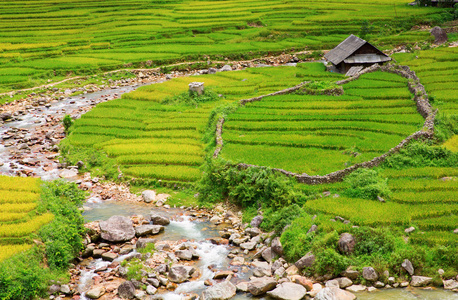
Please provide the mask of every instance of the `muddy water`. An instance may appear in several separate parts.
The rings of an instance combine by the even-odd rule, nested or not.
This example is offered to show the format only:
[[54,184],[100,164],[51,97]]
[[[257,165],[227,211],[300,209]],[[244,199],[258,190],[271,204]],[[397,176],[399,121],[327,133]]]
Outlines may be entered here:
[[[166,227],[165,232],[157,237],[163,240],[178,240],[183,239],[194,240],[194,244],[198,247],[196,250],[201,258],[195,267],[201,269],[202,275],[200,279],[182,284],[173,292],[160,295],[163,300],[182,300],[180,293],[187,293],[192,292],[200,294],[205,288],[204,281],[213,277],[214,273],[207,267],[211,265],[216,265],[216,269],[223,270],[229,267],[229,260],[226,255],[230,252],[230,247],[221,245],[213,245],[205,239],[213,237],[218,237],[218,228],[209,223],[191,219],[183,210],[177,209],[173,209],[153,208],[170,216],[179,216]],[[458,293],[448,292],[440,289],[436,290],[427,290],[409,288],[405,289],[397,289],[381,290],[371,293],[364,292],[356,294],[358,300],[366,300],[458,300]],[[151,206],[134,203],[106,202],[86,203],[89,209],[83,213],[86,221],[105,220],[114,215],[119,215],[130,216],[136,214],[147,215],[151,210]],[[239,300],[256,299],[246,293],[239,293],[232,299]],[[243,273],[239,271],[237,275],[239,281],[248,279],[252,272]],[[90,274],[85,274],[82,279],[90,277]],[[255,298],[258,299],[268,299],[266,298]]]

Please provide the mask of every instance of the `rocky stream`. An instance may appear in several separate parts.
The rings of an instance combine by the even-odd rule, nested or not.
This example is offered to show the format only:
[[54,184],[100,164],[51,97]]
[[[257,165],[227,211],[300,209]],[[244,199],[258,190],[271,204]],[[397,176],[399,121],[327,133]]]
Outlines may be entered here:
[[[442,299],[447,300],[458,299],[458,293],[439,289],[413,287],[413,282],[398,282],[391,276],[387,285],[375,279],[370,287],[352,283],[360,273],[349,269],[339,278],[326,277],[313,279],[300,276],[301,269],[313,262],[314,257],[306,256],[294,263],[288,263],[282,258],[283,250],[279,239],[258,229],[262,216],[255,217],[249,226],[241,222],[241,213],[220,205],[211,210],[202,209],[198,207],[171,207],[166,203],[169,195],[146,191],[140,196],[130,193],[128,186],[102,182],[88,174],[78,175],[78,166],[63,166],[58,161],[58,142],[65,137],[61,120],[66,113],[76,118],[99,103],[111,100],[144,84],[166,80],[163,75],[150,74],[146,78],[141,76],[129,81],[112,83],[110,87],[96,91],[90,90],[81,96],[67,97],[68,91],[53,91],[59,98],[42,95],[31,95],[27,101],[5,106],[1,118],[4,122],[0,129],[2,139],[0,149],[0,173],[12,176],[36,176],[49,181],[60,177],[74,181],[90,194],[84,206],[84,215],[88,232],[85,241],[85,249],[72,269],[70,282],[63,284],[56,282],[50,287],[50,299],[163,299],[167,300],[202,299],[314,299],[318,300],[345,299]],[[182,73],[173,76],[190,75]]]

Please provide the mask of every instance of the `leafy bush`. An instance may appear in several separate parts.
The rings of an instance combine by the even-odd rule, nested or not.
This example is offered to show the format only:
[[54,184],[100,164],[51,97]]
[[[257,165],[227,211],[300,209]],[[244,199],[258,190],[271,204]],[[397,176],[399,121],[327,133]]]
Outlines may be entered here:
[[274,231],[278,234],[282,232],[285,227],[290,224],[294,220],[305,213],[303,211],[298,205],[294,204],[292,205],[283,207],[279,210],[272,208],[268,208],[265,213],[263,221],[260,226],[261,229],[266,232]]
[[390,196],[390,191],[387,184],[387,180],[381,178],[375,170],[360,168],[346,177],[344,181],[349,184],[349,188],[344,192],[347,196],[358,198],[369,199],[377,200],[377,196],[386,197]]
[[362,255],[366,255],[381,254],[381,255],[390,254],[394,250],[395,246],[394,236],[387,229],[383,227],[375,228],[375,229],[368,227],[360,227],[358,228],[354,228],[352,232],[356,240],[354,252],[356,256]]
[[413,142],[401,149],[398,153],[388,157],[382,166],[397,169],[401,169],[411,167],[455,167],[458,163],[458,153],[454,153],[442,147],[428,145],[421,142]]
[[163,104],[174,105],[197,106],[202,103],[210,102],[218,100],[219,98],[218,94],[210,90],[206,90],[200,95],[196,92],[190,91],[184,92],[178,95],[171,97],[166,97],[162,102]]
[[54,221],[47,225],[43,226],[38,233],[45,245],[47,259],[49,266],[53,269],[66,269],[71,259],[76,256],[82,247],[82,236],[85,231],[84,224],[84,220],[79,209],[85,197],[85,193],[79,189],[76,184],[61,180],[57,181],[45,183],[42,194],[42,200],[41,207],[36,210],[46,210],[52,212],[55,216]]
[[202,178],[198,185],[199,197],[199,201],[213,203],[226,198],[238,205],[245,208],[254,206],[259,207],[282,207],[295,203],[299,203],[303,200],[303,196],[294,190],[294,184],[292,179],[274,172],[272,169],[251,167],[244,169],[220,159],[216,160],[211,160],[208,162]]
[[69,128],[73,125],[73,120],[70,115],[66,114],[68,115],[65,115],[62,121],[63,123],[65,133],[68,133],[69,132]]
[[316,259],[314,264],[314,268],[317,273],[321,275],[330,274],[336,276],[346,269],[350,264],[350,260],[346,257],[337,253],[334,249],[328,248],[316,254]]

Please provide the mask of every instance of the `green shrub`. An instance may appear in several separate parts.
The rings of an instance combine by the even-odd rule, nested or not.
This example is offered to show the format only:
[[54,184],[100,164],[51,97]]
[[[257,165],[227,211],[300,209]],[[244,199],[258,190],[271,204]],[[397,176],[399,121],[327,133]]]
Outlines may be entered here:
[[328,248],[316,254],[316,259],[314,264],[314,268],[316,272],[320,275],[331,274],[336,276],[346,269],[350,264],[350,260],[346,257],[337,253],[334,249]]
[[162,102],[162,104],[173,105],[197,106],[202,103],[210,102],[219,100],[218,94],[210,90],[206,90],[200,95],[196,92],[190,91],[184,92],[178,95],[171,97],[166,97]]
[[377,171],[369,169],[364,168],[360,168],[343,179],[350,187],[343,193],[350,197],[368,199],[376,200],[377,196],[386,197],[390,196],[390,191],[387,184],[387,180],[382,178],[378,175]]
[[393,234],[386,228],[382,227],[377,228],[363,227],[355,228],[352,231],[356,241],[354,252],[355,256],[366,255],[372,255],[377,254],[384,255],[389,254],[393,251],[395,247],[395,243]]
[[73,120],[70,115],[66,114],[68,115],[65,115],[62,121],[64,128],[65,133],[68,133],[69,132],[69,128],[72,126],[74,121]]
[[304,215],[303,211],[298,205],[294,204],[292,205],[281,208],[282,209],[268,208],[265,213],[263,221],[260,226],[261,229],[266,232],[274,231],[279,235],[287,225],[291,224],[291,222],[300,216]]
[[296,218],[287,229],[281,234],[281,242],[284,249],[284,253],[286,258],[291,261],[296,261],[310,251],[313,242],[316,237],[316,232],[307,233],[308,229],[312,224],[310,216]]

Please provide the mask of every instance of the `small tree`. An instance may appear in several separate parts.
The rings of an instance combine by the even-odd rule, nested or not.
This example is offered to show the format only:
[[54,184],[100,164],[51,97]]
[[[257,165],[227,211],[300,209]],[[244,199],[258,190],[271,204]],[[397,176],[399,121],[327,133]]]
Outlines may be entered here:
[[63,122],[64,130],[66,134],[68,133],[69,129],[73,124],[74,121],[73,120],[70,115],[66,114],[68,115],[65,115],[62,121]]

